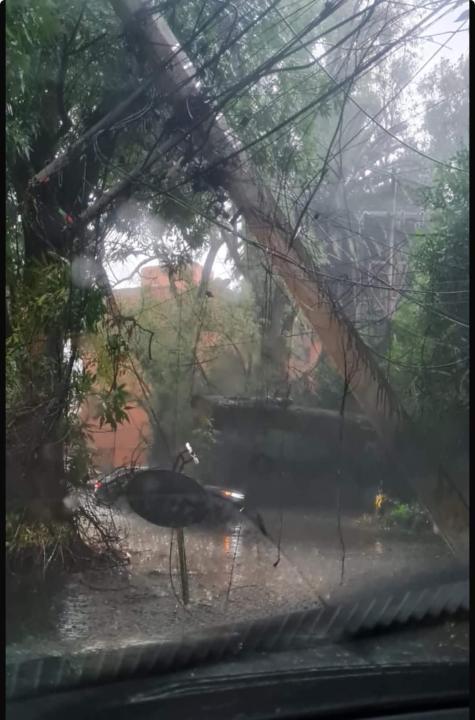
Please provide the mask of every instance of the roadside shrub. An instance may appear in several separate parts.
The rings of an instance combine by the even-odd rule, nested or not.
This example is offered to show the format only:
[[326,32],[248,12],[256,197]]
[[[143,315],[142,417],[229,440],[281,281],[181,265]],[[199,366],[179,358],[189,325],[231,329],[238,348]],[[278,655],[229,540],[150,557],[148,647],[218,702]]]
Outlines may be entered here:
[[383,524],[390,527],[399,527],[407,529],[420,529],[430,526],[429,518],[423,508],[417,503],[413,503],[393,502],[388,508],[383,520]]

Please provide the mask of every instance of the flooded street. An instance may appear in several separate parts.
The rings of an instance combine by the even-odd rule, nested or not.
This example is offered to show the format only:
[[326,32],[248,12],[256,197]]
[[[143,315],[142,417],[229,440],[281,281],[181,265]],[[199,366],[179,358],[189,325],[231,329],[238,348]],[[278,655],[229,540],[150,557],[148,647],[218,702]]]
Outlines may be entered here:
[[150,525],[123,506],[114,517],[126,537],[125,544],[130,560],[126,569],[119,571],[85,571],[68,576],[66,581],[50,582],[31,590],[34,600],[23,589],[7,597],[7,657],[13,657],[127,645],[155,640],[176,639],[199,627],[269,616],[276,613],[314,607],[331,598],[363,588],[380,590],[386,582],[398,576],[406,580],[430,569],[450,567],[451,558],[442,541],[430,532],[417,534],[383,530],[372,522],[342,516],[340,533],[336,517],[298,508],[286,511],[262,510],[261,515],[268,537],[264,536],[243,514],[236,513],[236,519],[221,527],[192,527],[184,531],[190,589],[190,604],[184,608],[180,598],[180,579],[178,571],[175,532],[170,553],[171,531]]

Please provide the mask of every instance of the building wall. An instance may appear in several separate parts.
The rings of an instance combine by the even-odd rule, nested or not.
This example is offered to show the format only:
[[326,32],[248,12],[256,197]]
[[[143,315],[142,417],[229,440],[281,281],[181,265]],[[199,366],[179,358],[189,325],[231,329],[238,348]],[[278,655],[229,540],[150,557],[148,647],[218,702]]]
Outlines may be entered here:
[[[142,403],[143,391],[137,379],[130,370],[120,374],[119,382],[125,384],[127,391],[130,395],[127,412],[129,421],[118,425],[116,430],[106,423],[101,428],[98,416],[97,398],[90,396],[80,409],[81,418],[87,426],[88,444],[92,455],[94,466],[104,472],[108,472],[115,468],[125,465],[147,465],[150,445],[152,441],[152,432],[148,415]],[[93,358],[88,357],[86,361],[89,369],[94,372],[95,364]]]
[[94,416],[93,408],[88,404],[83,410],[83,419],[91,425],[89,441],[95,467],[104,472],[108,472],[113,469],[125,465],[148,465],[148,459],[150,439],[150,425],[147,413],[139,404],[135,404],[128,412],[129,422],[121,423],[115,431],[109,426],[105,425],[100,429],[98,420]]

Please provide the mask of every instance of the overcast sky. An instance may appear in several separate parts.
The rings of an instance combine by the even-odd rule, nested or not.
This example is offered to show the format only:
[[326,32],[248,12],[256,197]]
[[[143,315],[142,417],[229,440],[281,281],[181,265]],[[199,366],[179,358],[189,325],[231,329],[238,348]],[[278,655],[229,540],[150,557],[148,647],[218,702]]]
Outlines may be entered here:
[[[423,64],[439,47],[438,43],[443,44],[454,31],[458,31],[443,48],[440,48],[436,55],[417,78],[417,82],[444,58],[449,62],[455,62],[461,55],[468,54],[469,44],[468,21],[461,23],[456,21],[464,11],[465,6],[461,5],[443,18],[434,23],[428,32],[434,39],[420,38],[420,48],[421,56],[419,65]],[[139,256],[131,259],[125,263],[114,263],[107,269],[110,280],[114,286],[119,280],[119,287],[132,287],[140,284],[138,274],[124,282],[120,283],[121,279],[128,278],[135,268],[143,258]],[[225,263],[226,257],[226,250],[223,245],[215,261],[213,271],[214,276],[228,277],[230,273],[230,267]],[[150,264],[156,264],[152,260]]]

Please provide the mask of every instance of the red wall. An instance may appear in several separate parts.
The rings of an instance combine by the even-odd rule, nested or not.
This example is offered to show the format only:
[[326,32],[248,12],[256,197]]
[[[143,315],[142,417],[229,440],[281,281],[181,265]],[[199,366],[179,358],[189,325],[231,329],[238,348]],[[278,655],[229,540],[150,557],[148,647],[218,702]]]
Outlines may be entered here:
[[[127,391],[131,397],[127,404],[129,408],[127,412],[129,421],[118,425],[115,431],[110,425],[104,424],[101,428],[97,416],[96,400],[93,395],[83,404],[80,410],[81,419],[88,425],[87,431],[89,447],[92,453],[95,467],[105,472],[124,465],[146,465],[148,461],[148,454],[152,438],[152,434],[148,415],[141,403],[143,392],[137,379],[131,372],[126,371],[120,375],[119,382],[125,384]],[[87,363],[90,370],[94,371],[94,361],[89,357]]]

